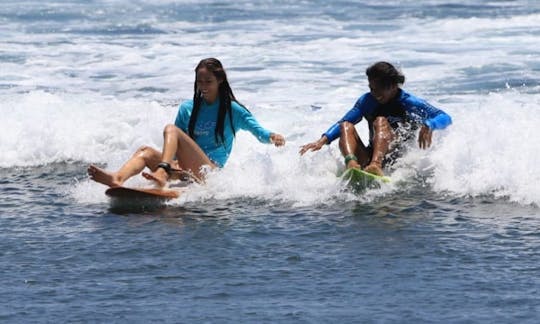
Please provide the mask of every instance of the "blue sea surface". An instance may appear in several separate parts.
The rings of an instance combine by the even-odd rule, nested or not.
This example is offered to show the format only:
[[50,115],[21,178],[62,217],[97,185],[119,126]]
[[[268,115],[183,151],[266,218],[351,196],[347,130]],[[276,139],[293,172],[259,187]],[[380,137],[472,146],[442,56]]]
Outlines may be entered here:
[[[59,322],[276,323],[536,323],[540,322],[540,153],[537,126],[540,122],[540,24],[540,1],[369,1],[234,1],[17,1],[5,0],[0,7],[0,157],[0,321],[8,323]],[[104,194],[106,187],[88,180],[85,169],[92,162],[111,170],[116,169],[141,145],[161,146],[163,125],[173,122],[179,103],[193,95],[194,67],[201,58],[216,56],[223,62],[236,95],[265,126],[287,136],[287,146],[279,149],[259,143],[248,134],[238,134],[230,161],[224,169],[209,176],[207,186],[191,185],[186,194],[164,205],[142,206],[113,205]],[[432,149],[425,151],[413,147],[389,172],[392,183],[363,193],[353,193],[336,177],[344,166],[336,142],[318,152],[299,156],[298,147],[315,139],[345,113],[367,89],[364,69],[377,60],[393,61],[407,76],[405,88],[448,112],[455,122],[448,129],[434,132]],[[149,185],[138,176],[129,185]],[[365,137],[365,126],[358,124],[359,134]]]
[[[3,185],[2,193],[11,200],[2,204],[2,244],[2,319],[8,322],[115,322],[119,321],[214,322],[535,322],[538,315],[539,254],[538,209],[533,207],[521,207],[490,199],[447,199],[418,189],[417,193],[400,192],[370,204],[348,203],[336,205],[295,208],[290,205],[261,200],[229,200],[142,211],[112,210],[102,205],[80,205],[49,188],[65,185],[62,179],[79,174],[84,165],[74,164],[65,172],[53,171],[67,167],[59,165],[37,170],[2,171]],[[512,219],[504,223],[493,222],[511,215]]]

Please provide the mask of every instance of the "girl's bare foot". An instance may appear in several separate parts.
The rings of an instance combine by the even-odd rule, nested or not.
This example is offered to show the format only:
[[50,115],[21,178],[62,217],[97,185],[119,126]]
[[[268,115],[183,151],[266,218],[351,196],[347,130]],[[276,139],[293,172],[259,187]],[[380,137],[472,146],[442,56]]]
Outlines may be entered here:
[[108,172],[92,164],[88,167],[87,172],[91,179],[99,183],[106,185],[110,187],[122,186],[123,182],[117,177],[115,173]]
[[154,172],[150,173],[144,172],[142,174],[143,177],[149,180],[156,182],[156,184],[160,187],[164,187],[167,183],[167,181],[169,177],[166,171],[162,168],[157,168]]

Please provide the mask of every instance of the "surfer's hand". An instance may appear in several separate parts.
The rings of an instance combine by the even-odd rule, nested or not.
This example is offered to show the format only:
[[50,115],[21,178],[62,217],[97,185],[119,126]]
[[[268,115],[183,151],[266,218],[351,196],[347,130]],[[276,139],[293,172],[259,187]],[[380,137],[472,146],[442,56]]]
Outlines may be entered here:
[[425,125],[423,125],[420,130],[418,140],[419,147],[422,149],[425,149],[431,146],[432,138],[432,130],[428,127]]
[[299,150],[300,155],[302,155],[308,151],[317,151],[321,149],[327,142],[327,138],[326,136],[322,136],[319,140],[311,143],[306,144],[302,146],[301,147],[300,152]]
[[277,147],[285,145],[285,138],[281,134],[273,133],[270,136],[270,141]]

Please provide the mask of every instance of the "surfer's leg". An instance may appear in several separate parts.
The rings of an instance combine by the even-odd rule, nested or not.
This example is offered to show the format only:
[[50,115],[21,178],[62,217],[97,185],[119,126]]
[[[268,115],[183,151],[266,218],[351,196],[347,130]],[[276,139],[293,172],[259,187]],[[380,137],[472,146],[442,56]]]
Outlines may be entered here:
[[117,171],[117,175],[119,179],[123,182],[135,175],[139,174],[146,166],[151,170],[155,170],[157,166],[161,159],[161,152],[151,147],[143,146],[138,149],[126,163]]
[[88,167],[87,172],[90,178],[91,179],[99,183],[106,185],[110,187],[121,186],[122,182],[116,177],[115,173],[106,171],[106,170],[100,168],[95,165],[92,164]]
[[369,150],[365,146],[361,140],[353,124],[349,122],[342,122],[340,125],[340,137],[339,144],[340,150],[344,157],[346,157],[346,168],[361,168],[361,166],[367,165],[370,159]]
[[109,172],[91,164],[88,169],[88,173],[91,179],[95,181],[111,187],[124,185],[123,184],[126,180],[139,173],[146,167],[150,168],[152,171],[156,168],[161,159],[161,152],[153,148],[146,146],[142,146],[131,157],[117,172]]
[[385,156],[388,152],[390,147],[390,143],[395,139],[395,135],[393,130],[388,121],[385,117],[377,117],[373,123],[374,129],[373,147],[373,151],[370,163],[364,168],[364,171],[377,175],[383,176],[382,164]]
[[[194,140],[190,138],[187,134],[173,124],[165,126],[164,133],[164,143],[163,152],[160,160],[171,165],[176,156],[178,165],[182,169],[191,172],[198,178],[202,178],[205,176],[201,172],[201,167],[205,164],[215,169],[216,166],[207,156],[197,144]],[[160,167],[151,173],[142,173],[148,179],[156,181],[160,186],[164,186],[169,177],[166,170]]]

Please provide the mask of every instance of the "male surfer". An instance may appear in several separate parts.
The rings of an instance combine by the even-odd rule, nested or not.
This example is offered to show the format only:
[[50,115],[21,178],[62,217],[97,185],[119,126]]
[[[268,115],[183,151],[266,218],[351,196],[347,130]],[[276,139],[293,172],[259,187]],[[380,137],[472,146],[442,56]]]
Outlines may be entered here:
[[[432,130],[443,129],[452,123],[451,117],[443,111],[434,107],[424,100],[413,95],[400,88],[405,83],[405,76],[391,64],[386,62],[376,62],[365,71],[369,82],[370,92],[364,94],[357,100],[353,108],[348,111],[342,118],[333,125],[316,141],[303,145],[300,150],[301,155],[308,151],[316,151],[321,149],[323,145],[328,144],[339,137],[339,147],[345,159],[346,168],[358,168],[375,175],[384,176],[383,167],[394,160],[400,152],[399,148],[407,139],[411,138],[417,128],[421,124],[417,142],[422,149],[428,148],[432,141]],[[363,119],[367,119],[369,130],[369,142],[367,146],[363,143],[354,126]]]

